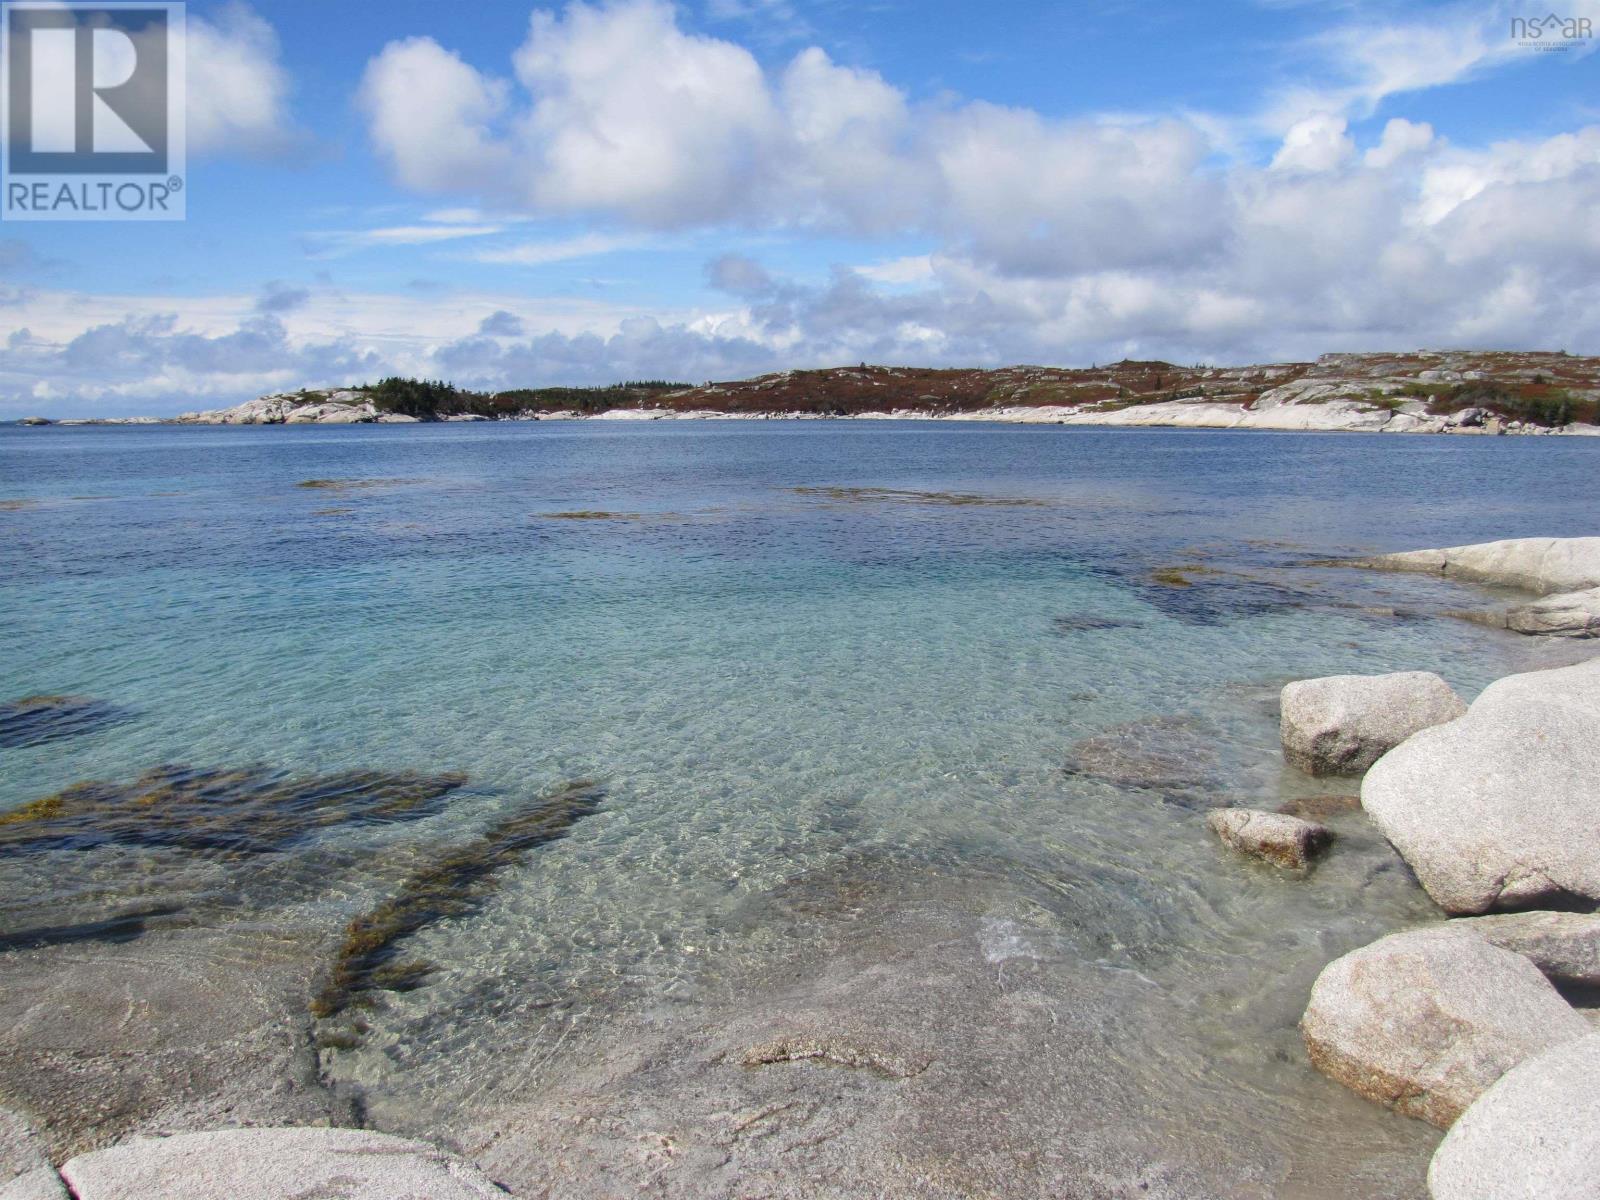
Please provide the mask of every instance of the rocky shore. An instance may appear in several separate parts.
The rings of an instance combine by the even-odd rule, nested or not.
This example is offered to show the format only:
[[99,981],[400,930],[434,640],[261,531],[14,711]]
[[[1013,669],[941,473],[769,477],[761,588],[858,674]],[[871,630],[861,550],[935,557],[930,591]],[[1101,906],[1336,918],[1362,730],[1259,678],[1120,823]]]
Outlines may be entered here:
[[[1359,804],[1451,920],[1389,935],[1330,963],[1315,982],[1301,1026],[1311,1064],[1362,1096],[1450,1131],[1433,1158],[1427,1181],[1433,1200],[1585,1200],[1600,1196],[1600,1086],[1600,1034],[1593,999],[1600,974],[1600,687],[1600,661],[1502,678],[1467,706],[1435,675],[1342,676],[1292,683],[1282,691],[1281,716],[1285,758],[1314,774],[1363,774]],[[1600,538],[1520,540],[1391,555],[1351,562],[1370,569],[1432,572],[1504,587],[1585,596],[1600,584]],[[1268,825],[1269,814],[1237,814],[1212,823],[1227,844],[1283,866],[1302,867],[1311,826]],[[1590,625],[1523,631],[1593,637]]]

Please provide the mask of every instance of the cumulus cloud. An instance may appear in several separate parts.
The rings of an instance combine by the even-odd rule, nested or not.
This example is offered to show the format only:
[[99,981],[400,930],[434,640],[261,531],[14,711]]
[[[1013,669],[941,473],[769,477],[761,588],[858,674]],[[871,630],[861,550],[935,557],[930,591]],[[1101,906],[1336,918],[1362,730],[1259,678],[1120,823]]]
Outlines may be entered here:
[[191,151],[260,154],[278,154],[297,140],[288,110],[290,78],[281,64],[278,39],[273,27],[243,4],[231,4],[209,19],[191,12],[187,20],[187,144]]

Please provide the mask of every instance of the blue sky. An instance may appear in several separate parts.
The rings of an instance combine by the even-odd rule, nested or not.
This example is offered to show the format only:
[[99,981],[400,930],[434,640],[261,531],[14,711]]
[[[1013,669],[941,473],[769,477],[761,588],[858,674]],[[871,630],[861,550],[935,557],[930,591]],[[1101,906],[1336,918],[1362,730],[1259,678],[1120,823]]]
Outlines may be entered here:
[[[418,373],[487,388],[661,377],[695,380],[853,361],[975,365],[1099,362],[1125,356],[1230,362],[1308,357],[1324,351],[1474,345],[1600,351],[1600,75],[1592,36],[1550,53],[1517,44],[1511,19],[1549,11],[1516,5],[1257,2],[967,5],[940,0],[693,0],[533,6],[526,3],[222,4],[190,3],[188,219],[181,223],[0,224],[0,416],[161,414],[227,403],[272,390]],[[1600,0],[1560,7],[1600,27]]]

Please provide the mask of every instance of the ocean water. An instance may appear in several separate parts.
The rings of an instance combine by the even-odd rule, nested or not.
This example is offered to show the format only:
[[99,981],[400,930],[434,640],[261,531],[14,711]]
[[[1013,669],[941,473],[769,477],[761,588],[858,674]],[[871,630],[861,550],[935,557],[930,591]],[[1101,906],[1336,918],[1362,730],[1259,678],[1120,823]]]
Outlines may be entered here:
[[[1297,1055],[1293,1022],[1322,963],[1393,928],[1434,918],[1415,882],[1354,816],[1344,847],[1305,881],[1242,865],[1222,854],[1200,823],[1204,807],[1354,790],[1300,777],[1280,764],[1274,697],[1287,679],[1349,671],[1435,669],[1469,695],[1503,673],[1538,664],[1545,647],[1441,614],[1489,601],[1483,589],[1303,564],[1330,556],[1519,536],[1592,534],[1598,445],[1584,439],[1395,437],[861,422],[569,423],[388,427],[0,429],[0,703],[35,694],[88,695],[116,711],[68,737],[0,749],[0,813],[84,780],[125,781],[160,763],[320,774],[355,769],[465,774],[442,812],[390,826],[329,827],[283,854],[238,861],[123,845],[0,853],[0,932],[94,920],[139,904],[171,907],[182,920],[341,927],[414,867],[577,777],[605,788],[602,808],[504,871],[479,911],[423,929],[407,948],[437,967],[422,988],[383,999],[362,1042],[329,1069],[378,1093],[445,1096],[493,1069],[508,1030],[735,992],[746,972],[818,934],[787,905],[798,881],[880,872],[939,880],[944,894],[1028,891],[1030,917],[1070,960],[1154,979],[1188,1050],[1148,1065],[1151,1086],[1228,1086],[1361,1146],[1423,1156],[1429,1135],[1321,1081]],[[1190,760],[1192,779],[1068,769],[1081,742],[1107,735]]]

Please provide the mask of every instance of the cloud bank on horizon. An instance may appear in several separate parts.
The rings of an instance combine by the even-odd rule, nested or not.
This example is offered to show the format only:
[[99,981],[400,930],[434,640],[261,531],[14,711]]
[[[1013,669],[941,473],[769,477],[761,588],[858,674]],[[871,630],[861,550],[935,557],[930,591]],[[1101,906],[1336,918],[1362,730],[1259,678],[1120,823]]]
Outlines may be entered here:
[[[0,230],[0,415],[104,415],[207,407],[272,390],[414,373],[484,388],[663,377],[696,380],[857,361],[928,364],[1085,363],[1131,357],[1239,363],[1354,349],[1475,346],[1600,352],[1600,138],[1593,37],[1549,54],[1517,43],[1511,5],[1354,6],[1296,11],[1291,35],[1183,46],[1184,31],[1147,30],[1123,51],[1126,71],[1145,78],[1138,107],[1088,73],[1079,85],[980,62],[967,73],[993,93],[947,87],[846,23],[828,44],[833,3],[713,0],[694,10],[655,0],[580,3],[533,11],[512,54],[404,30],[351,57],[356,30],[312,49],[293,6],[271,12],[295,37],[246,7],[191,5],[190,138],[197,163],[187,226],[25,226]],[[869,33],[881,38],[934,18],[935,6],[909,5]],[[1162,89],[1163,56],[1193,54],[1188,87]],[[1001,40],[1006,62],[1027,64],[1044,51]],[[1561,10],[1600,25],[1600,0]],[[1516,96],[1537,115],[1502,128]],[[1254,9],[1276,20],[1282,0]]]

